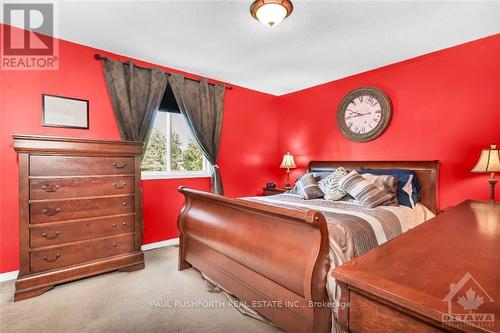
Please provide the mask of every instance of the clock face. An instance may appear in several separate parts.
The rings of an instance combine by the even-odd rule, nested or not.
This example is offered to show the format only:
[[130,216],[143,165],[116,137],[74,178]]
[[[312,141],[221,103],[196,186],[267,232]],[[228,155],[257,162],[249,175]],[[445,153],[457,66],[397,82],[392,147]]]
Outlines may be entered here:
[[381,112],[382,112],[380,103],[373,95],[361,95],[350,102],[347,106],[346,111],[344,114],[344,120],[350,131],[356,134],[365,134],[371,132],[376,129],[381,120]]
[[371,141],[383,133],[389,122],[391,115],[391,106],[388,98],[385,93],[378,89],[370,87],[364,87],[355,90],[348,94],[342,101],[337,112],[337,122],[343,135],[352,141],[361,142]]

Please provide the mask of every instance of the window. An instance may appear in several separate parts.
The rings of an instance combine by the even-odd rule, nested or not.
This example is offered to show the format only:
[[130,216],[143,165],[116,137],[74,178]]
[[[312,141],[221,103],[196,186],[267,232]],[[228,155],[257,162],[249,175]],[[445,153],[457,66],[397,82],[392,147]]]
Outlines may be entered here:
[[159,111],[156,116],[143,159],[141,167],[143,179],[173,178],[194,177],[205,177],[210,175],[210,165],[204,156],[198,144],[192,134],[183,116],[179,113]]

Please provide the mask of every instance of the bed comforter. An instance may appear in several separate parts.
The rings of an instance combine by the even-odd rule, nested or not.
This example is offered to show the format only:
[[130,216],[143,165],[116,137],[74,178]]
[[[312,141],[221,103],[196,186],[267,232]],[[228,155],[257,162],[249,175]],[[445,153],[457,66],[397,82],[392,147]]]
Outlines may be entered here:
[[[326,218],[329,234],[329,253],[330,267],[327,277],[327,289],[330,299],[334,304],[339,298],[339,291],[331,274],[334,268],[354,258],[363,254],[377,246],[382,244],[432,218],[434,214],[424,206],[418,203],[414,209],[404,206],[379,206],[375,208],[367,208],[352,200],[340,201],[332,201],[321,199],[304,200],[299,195],[285,193],[271,196],[243,198],[243,199],[261,203],[305,211],[311,209],[322,212]],[[334,312],[332,330],[335,331],[336,324]]]

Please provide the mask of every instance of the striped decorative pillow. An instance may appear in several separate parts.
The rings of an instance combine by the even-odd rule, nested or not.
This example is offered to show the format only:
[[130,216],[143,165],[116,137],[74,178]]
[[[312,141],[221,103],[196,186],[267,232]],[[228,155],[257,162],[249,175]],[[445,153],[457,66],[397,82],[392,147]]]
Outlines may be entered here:
[[396,195],[399,182],[397,178],[390,175],[377,175],[366,173],[368,174],[361,174],[361,176],[380,189],[384,189],[388,193],[393,194],[392,198],[382,204],[383,205],[398,205],[399,203]]
[[345,196],[346,192],[340,189],[338,185],[340,179],[347,175],[348,173],[344,168],[340,167],[334,171],[324,178],[318,182],[319,188],[323,191],[324,195],[324,199],[329,200],[339,200]]
[[388,192],[392,193],[396,193],[397,191],[397,186],[399,182],[400,181],[396,178],[392,176],[388,175],[376,175],[368,173],[364,174],[360,175],[367,180],[372,184],[380,188],[384,189]]
[[[301,178],[308,174],[308,172],[304,172],[296,179],[294,184],[295,184],[292,189],[288,191],[288,193],[293,194],[300,194],[297,185]],[[311,173],[314,177],[316,182],[318,182],[320,178],[320,174],[316,173]]]
[[394,197],[394,193],[388,193],[385,189],[377,187],[364,178],[354,170],[339,181],[339,188],[350,194],[352,196],[364,206],[370,208],[374,208],[387,201]]
[[414,209],[416,203],[420,200],[420,196],[419,192],[421,187],[416,173],[414,170],[402,169],[366,169],[362,168],[359,172],[360,174],[369,173],[376,175],[390,175],[398,179],[399,181],[398,187],[396,195],[399,205],[403,205]]
[[311,173],[306,173],[296,182],[295,186],[297,189],[299,194],[305,199],[311,199],[323,197],[324,195],[317,183],[313,174]]

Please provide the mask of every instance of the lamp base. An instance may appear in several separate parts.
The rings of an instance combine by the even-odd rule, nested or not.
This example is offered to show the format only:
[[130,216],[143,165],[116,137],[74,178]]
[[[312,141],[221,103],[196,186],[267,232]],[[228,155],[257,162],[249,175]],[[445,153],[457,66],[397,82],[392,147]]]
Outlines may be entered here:
[[284,188],[287,189],[291,189],[290,180],[290,170],[291,169],[287,168],[286,175],[286,182]]
[[488,180],[488,181],[490,185],[490,202],[495,202],[495,186],[497,182],[497,180],[493,178],[495,176],[491,176],[493,177]]

